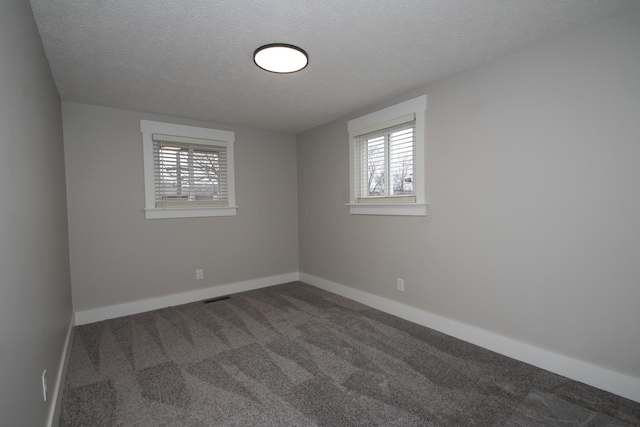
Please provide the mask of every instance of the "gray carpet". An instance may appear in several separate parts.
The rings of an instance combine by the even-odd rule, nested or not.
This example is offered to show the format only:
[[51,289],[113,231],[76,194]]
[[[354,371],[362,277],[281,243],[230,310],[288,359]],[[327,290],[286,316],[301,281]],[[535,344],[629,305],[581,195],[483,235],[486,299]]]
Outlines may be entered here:
[[59,420],[61,426],[541,426],[617,426],[640,425],[639,404],[497,354],[299,282],[232,295],[230,299],[209,303],[199,302],[76,327]]

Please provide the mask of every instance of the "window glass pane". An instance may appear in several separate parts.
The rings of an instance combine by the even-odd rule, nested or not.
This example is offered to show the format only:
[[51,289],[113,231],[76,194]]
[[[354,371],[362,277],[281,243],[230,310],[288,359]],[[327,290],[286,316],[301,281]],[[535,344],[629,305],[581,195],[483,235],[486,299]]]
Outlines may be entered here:
[[392,181],[391,189],[393,195],[410,195],[414,193],[413,184],[413,159],[414,155],[413,144],[413,128],[406,129],[390,134],[389,141],[389,147],[390,159],[389,163],[390,177]]
[[156,186],[159,198],[164,199],[178,199],[183,198],[183,177],[185,170],[183,164],[186,160],[181,149],[173,147],[167,148],[159,148],[158,156],[158,162]]
[[367,183],[368,183],[366,196],[378,196],[385,195],[385,151],[385,136],[379,137],[367,140]]
[[193,151],[193,175],[191,185],[192,192],[196,200],[218,200],[226,198],[226,187],[222,176],[224,169],[221,156],[219,152],[213,152]]
[[177,144],[173,142],[167,143],[158,140],[154,145],[156,157],[156,207],[190,205],[225,204],[227,200],[227,182],[226,151],[225,147],[203,147]]
[[358,184],[358,197],[382,197],[415,195],[413,174],[414,160],[414,144],[415,122],[411,122],[358,137],[356,153],[359,157],[359,180],[363,180]]

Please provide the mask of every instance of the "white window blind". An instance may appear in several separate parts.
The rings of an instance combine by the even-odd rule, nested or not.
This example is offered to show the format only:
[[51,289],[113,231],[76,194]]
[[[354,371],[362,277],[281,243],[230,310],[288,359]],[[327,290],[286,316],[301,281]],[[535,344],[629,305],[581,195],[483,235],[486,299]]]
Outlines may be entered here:
[[217,145],[215,141],[158,134],[153,134],[155,208],[171,208],[207,206],[229,206],[228,187],[227,149],[224,143]]
[[356,180],[355,184],[356,202],[360,204],[389,202],[396,203],[415,203],[416,198],[414,174],[416,121],[414,116],[404,117],[405,122],[400,124],[395,123],[390,127],[359,135],[355,139],[355,162]]

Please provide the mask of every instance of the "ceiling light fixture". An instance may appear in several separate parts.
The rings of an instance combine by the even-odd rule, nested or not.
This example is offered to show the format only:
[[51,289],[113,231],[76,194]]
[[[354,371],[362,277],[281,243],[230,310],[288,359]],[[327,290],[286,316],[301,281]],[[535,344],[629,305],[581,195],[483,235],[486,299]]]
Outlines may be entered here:
[[269,72],[286,74],[287,73],[293,73],[304,69],[308,64],[308,55],[304,50],[296,46],[282,43],[275,43],[262,46],[255,50],[254,55],[254,61],[257,66]]

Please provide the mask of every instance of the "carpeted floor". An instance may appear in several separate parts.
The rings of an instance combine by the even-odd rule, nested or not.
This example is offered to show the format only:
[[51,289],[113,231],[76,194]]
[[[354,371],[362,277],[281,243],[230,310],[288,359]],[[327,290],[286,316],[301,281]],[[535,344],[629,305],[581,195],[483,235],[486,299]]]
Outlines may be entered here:
[[76,329],[59,419],[61,426],[546,426],[615,426],[640,425],[640,403],[636,403],[497,354],[299,282],[232,295],[229,299],[208,303],[193,303],[81,326]]

